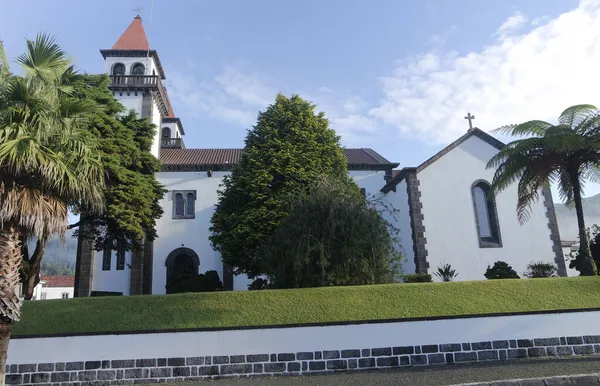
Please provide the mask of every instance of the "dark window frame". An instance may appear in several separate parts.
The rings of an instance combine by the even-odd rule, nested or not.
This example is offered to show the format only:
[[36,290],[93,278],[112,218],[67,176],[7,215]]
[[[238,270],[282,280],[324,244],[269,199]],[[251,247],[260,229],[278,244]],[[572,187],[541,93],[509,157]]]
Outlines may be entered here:
[[[502,241],[496,201],[491,190],[491,184],[484,180],[476,180],[471,187],[471,191],[475,221],[480,248],[502,248],[503,246]],[[486,199],[486,205],[488,216],[488,221],[490,226],[491,236],[487,237],[481,236],[481,232],[479,224],[479,216],[475,194],[475,188],[480,188],[483,192]]]
[[[197,199],[197,195],[196,190],[174,190],[172,192],[173,210],[173,214],[172,219],[195,219],[195,203]],[[176,206],[176,200],[177,194],[181,194],[183,198],[183,212],[180,214],[177,213]],[[192,194],[192,198],[193,200],[192,205],[193,213],[188,215],[188,195]]]
[[124,270],[125,266],[125,254],[126,252],[124,244],[120,242],[117,248],[116,265],[116,270]]
[[[111,75],[116,76],[124,76],[126,73],[126,67],[123,63],[119,62],[115,63],[114,63],[111,70]],[[115,70],[118,66],[121,66],[122,68],[122,73],[116,73]]]
[[[111,269],[112,257],[112,252],[114,248],[112,240],[106,240],[103,245],[103,247],[102,254],[103,252],[102,269],[104,271],[110,271]],[[106,248],[109,247],[111,248]]]
[[[162,128],[162,130],[161,134],[163,139],[170,139],[171,137],[172,132],[170,127],[166,126]],[[166,134],[168,135],[165,135]]]
[[[144,76],[146,67],[143,63],[137,62],[131,66],[131,75],[134,76]],[[142,68],[142,73],[138,74],[134,73],[137,68]]]

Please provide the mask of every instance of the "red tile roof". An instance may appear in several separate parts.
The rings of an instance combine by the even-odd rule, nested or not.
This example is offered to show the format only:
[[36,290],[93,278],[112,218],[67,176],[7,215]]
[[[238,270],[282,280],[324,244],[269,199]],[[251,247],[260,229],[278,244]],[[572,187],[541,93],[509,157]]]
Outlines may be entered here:
[[149,50],[149,43],[140,17],[136,16],[129,26],[113,46],[112,49],[115,50]]
[[76,279],[72,276],[41,276],[41,281],[47,282],[45,284],[46,287],[74,287],[74,279]]
[[[166,148],[161,149],[160,158],[163,165],[220,165],[235,164],[239,162],[243,149],[187,149]],[[371,149],[367,148],[355,148],[353,149],[344,149],[344,153],[348,161],[348,165],[379,165],[390,164],[392,163]]]

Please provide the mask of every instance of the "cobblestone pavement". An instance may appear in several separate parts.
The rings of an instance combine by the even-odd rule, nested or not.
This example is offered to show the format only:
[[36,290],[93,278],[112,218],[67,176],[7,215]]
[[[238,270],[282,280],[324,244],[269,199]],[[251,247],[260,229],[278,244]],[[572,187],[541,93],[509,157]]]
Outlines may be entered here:
[[600,358],[576,358],[578,359],[513,361],[500,363],[461,365],[444,365],[419,368],[386,370],[363,372],[346,372],[300,376],[259,377],[251,378],[228,378],[190,383],[182,383],[182,385],[233,386],[348,386],[376,385],[445,386],[451,385],[488,386],[551,386],[574,385],[600,385]]

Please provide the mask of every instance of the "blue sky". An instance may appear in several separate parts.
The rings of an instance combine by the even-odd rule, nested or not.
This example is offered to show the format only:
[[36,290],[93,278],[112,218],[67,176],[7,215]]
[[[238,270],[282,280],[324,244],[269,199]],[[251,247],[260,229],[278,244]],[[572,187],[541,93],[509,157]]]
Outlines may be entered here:
[[[134,7],[143,6],[142,17],[152,48],[157,49],[167,75],[167,85],[177,114],[186,128],[186,147],[240,147],[257,114],[273,101],[277,92],[296,93],[316,103],[327,115],[347,147],[370,147],[402,166],[415,166],[465,132],[469,125],[463,118],[468,111],[476,115],[475,125],[487,131],[504,124],[533,119],[554,120],[563,109],[575,103],[599,104],[597,68],[600,57],[600,0],[477,1],[323,0],[284,1],[268,0],[154,0],[153,13],[151,0],[78,1],[2,0],[3,21],[0,25],[0,35],[11,58],[24,51],[24,37],[34,37],[39,30],[54,34],[79,68],[90,73],[103,72],[103,61],[98,49],[111,47],[135,16]],[[585,195],[600,193],[600,186],[592,185]]]

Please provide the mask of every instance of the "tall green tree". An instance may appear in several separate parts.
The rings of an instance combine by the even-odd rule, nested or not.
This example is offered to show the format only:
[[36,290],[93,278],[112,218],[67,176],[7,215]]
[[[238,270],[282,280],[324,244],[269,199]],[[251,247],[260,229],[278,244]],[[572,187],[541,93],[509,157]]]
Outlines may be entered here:
[[518,182],[517,216],[522,223],[529,219],[531,203],[538,200],[540,189],[556,182],[561,200],[566,201],[567,205],[575,207],[578,224],[580,243],[581,275],[597,275],[597,267],[590,254],[582,204],[583,187],[586,181],[598,181],[600,162],[600,113],[594,105],[575,105],[568,108],[560,114],[557,125],[535,119],[521,124],[501,127],[495,132],[523,137],[509,143],[488,162],[488,168],[497,168],[491,188],[497,193],[505,189],[513,183]]
[[0,378],[4,382],[6,358],[12,324],[19,319],[21,305],[16,292],[21,264],[21,240],[23,232],[38,237],[53,233],[63,234],[67,226],[67,213],[69,205],[75,202],[84,202],[91,211],[101,211],[103,207],[103,170],[95,139],[81,125],[89,115],[99,111],[94,103],[74,97],[72,84],[79,78],[63,52],[53,39],[45,35],[38,35],[35,41],[27,40],[27,51],[16,59],[24,76],[11,75],[4,53],[0,54],[2,71],[0,105]]
[[312,182],[308,190],[298,191],[291,203],[289,212],[265,244],[261,252],[266,272],[273,288],[299,288],[324,286],[357,285],[390,283],[401,276],[401,258],[397,235],[392,225],[382,216],[374,203],[366,200],[355,183],[346,179],[324,177]]
[[329,125],[324,113],[315,113],[315,106],[296,95],[288,98],[280,93],[273,104],[259,114],[256,125],[249,131],[245,140],[245,147],[239,164],[234,167],[231,175],[224,178],[222,188],[219,192],[219,201],[211,220],[211,241],[214,248],[221,253],[223,261],[233,267],[235,273],[245,273],[253,278],[265,272],[260,250],[266,238],[270,236],[289,212],[288,200],[290,195],[305,188],[313,181],[323,175],[347,179],[347,164],[338,137]]
[[[101,249],[110,244],[115,248],[130,250],[140,247],[139,242],[145,238],[154,240],[156,236],[155,222],[163,212],[158,202],[166,192],[154,177],[154,173],[160,170],[160,164],[150,151],[156,128],[147,118],[138,118],[134,112],[126,112],[124,108],[115,98],[108,88],[110,77],[103,75],[82,75],[73,85],[74,93],[78,98],[100,105],[103,109],[88,117],[84,126],[99,143],[98,148],[105,171],[105,184],[104,193],[106,207],[102,214],[88,214],[81,216],[82,220],[70,226],[76,229],[75,236],[81,235],[94,240],[95,248]],[[39,282],[43,254],[48,234],[38,239],[35,248],[30,255],[27,248],[23,248],[23,264],[21,274],[24,285],[24,298],[32,299],[35,287]],[[83,213],[89,212],[84,202],[73,207],[76,212]]]

